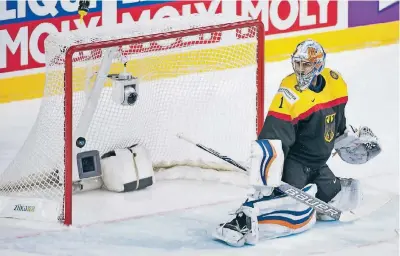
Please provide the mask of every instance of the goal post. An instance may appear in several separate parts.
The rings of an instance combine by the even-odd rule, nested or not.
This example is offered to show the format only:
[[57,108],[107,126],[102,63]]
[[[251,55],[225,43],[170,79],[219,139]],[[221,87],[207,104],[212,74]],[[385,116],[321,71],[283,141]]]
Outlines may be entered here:
[[[191,165],[219,169],[232,169],[228,165],[179,141],[174,135],[183,132],[226,153],[244,163],[248,160],[250,143],[261,130],[264,119],[264,27],[260,20],[208,19],[200,16],[191,18],[190,22],[166,20],[162,25],[156,23],[136,25],[131,27],[117,26],[111,31],[106,28],[98,28],[93,31],[70,32],[50,35],[46,42],[46,84],[40,111],[35,124],[26,142],[9,167],[0,174],[0,210],[0,217],[31,219],[21,211],[16,213],[10,209],[18,204],[36,207],[37,212],[47,210],[58,214],[57,220],[67,225],[72,225],[73,186],[79,179],[76,173],[76,154],[88,150],[98,150],[101,155],[111,150],[139,143],[148,148],[155,168],[166,168],[177,165]],[[117,104],[113,98],[114,88],[109,74],[122,73],[125,69],[140,81],[137,90],[137,102],[130,106]],[[44,215],[37,218],[53,221],[55,214]],[[85,137],[85,145],[78,148],[78,137]]]

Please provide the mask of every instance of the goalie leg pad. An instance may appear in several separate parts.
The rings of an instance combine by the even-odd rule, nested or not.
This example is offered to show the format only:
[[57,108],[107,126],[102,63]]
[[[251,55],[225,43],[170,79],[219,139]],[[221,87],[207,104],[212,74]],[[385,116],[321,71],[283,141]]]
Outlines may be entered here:
[[154,183],[154,172],[151,160],[148,152],[143,146],[135,145],[128,148],[115,150],[107,153],[102,156],[101,163],[104,185],[107,190],[118,192],[125,192],[137,190],[150,186]]
[[250,184],[259,190],[265,190],[267,186],[268,188],[277,187],[281,184],[283,168],[284,160],[284,154],[282,149],[282,145],[280,140],[261,140],[253,141],[251,147],[251,157],[250,180]]
[[[230,245],[238,247],[248,244],[254,245],[260,240],[271,239],[300,233],[310,229],[315,224],[316,220],[315,210],[308,206],[303,204],[279,191],[275,191],[275,193],[269,196],[264,196],[258,199],[255,195],[251,195],[236,212],[236,217],[232,220],[220,226],[213,235],[216,238],[225,242]],[[309,184],[302,189],[307,193],[315,196],[318,187],[314,184]]]
[[[258,208],[260,213],[258,217],[259,228],[260,236],[259,234],[260,239],[269,239],[281,237],[300,233],[310,229],[316,223],[316,211],[307,205],[301,203],[294,199],[283,194],[282,195],[266,197],[249,203]],[[314,184],[310,184],[302,188],[306,193],[315,196],[318,187]]]
[[[351,211],[357,208],[360,204],[363,199],[363,195],[360,183],[358,180],[350,178],[339,178],[341,187],[341,191],[328,203],[343,211]],[[319,213],[318,212],[317,217],[318,220],[327,221],[333,221],[332,217]]]

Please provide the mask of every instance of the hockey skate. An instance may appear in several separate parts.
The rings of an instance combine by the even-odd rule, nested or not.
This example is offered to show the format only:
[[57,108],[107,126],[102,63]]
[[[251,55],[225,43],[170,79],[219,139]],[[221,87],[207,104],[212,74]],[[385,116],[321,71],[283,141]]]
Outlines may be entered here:
[[235,247],[240,247],[245,244],[257,244],[259,236],[258,231],[257,209],[246,206],[241,206],[235,213],[236,217],[229,222],[221,224],[213,234],[213,237]]

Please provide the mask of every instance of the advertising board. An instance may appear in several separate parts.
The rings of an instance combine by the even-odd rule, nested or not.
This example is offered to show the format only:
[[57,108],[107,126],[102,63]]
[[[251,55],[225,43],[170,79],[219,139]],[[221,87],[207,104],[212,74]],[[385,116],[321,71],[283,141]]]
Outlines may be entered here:
[[356,1],[352,0],[354,1],[349,1],[348,12],[348,26],[349,28],[353,27],[369,25],[388,22],[397,21],[399,20],[399,1],[384,0],[374,1]]
[[45,80],[45,55],[44,42],[49,33],[62,32],[79,29],[112,26],[122,23],[128,25],[139,22],[158,21],[163,21],[169,18],[191,19],[193,14],[221,15],[229,17],[249,17],[261,19],[265,25],[266,47],[265,56],[267,61],[276,61],[286,59],[299,41],[309,38],[313,38],[323,44],[327,52],[335,52],[360,48],[373,44],[375,46],[398,42],[399,32],[399,2],[391,0],[342,1],[338,0],[187,0],[183,1],[175,0],[154,1],[138,0],[118,0],[90,1],[90,10],[82,24],[77,13],[78,5],[78,0],[18,0],[0,0],[0,103],[42,97]]
[[78,1],[0,1],[0,78],[10,72],[29,70],[36,72],[45,65],[44,41],[49,33],[63,32],[87,27],[110,26],[121,23],[128,25],[137,22],[166,19],[170,17],[178,17],[187,18],[194,14],[200,14],[249,17],[259,18],[264,22],[267,36],[279,34],[286,35],[293,32],[310,31],[314,29],[329,28],[335,27],[338,22],[338,2],[333,0],[303,1],[272,1],[224,0],[202,1],[198,0],[190,1],[134,1],[130,0],[116,1],[91,1],[90,12],[85,18],[84,23],[81,23],[77,14]]

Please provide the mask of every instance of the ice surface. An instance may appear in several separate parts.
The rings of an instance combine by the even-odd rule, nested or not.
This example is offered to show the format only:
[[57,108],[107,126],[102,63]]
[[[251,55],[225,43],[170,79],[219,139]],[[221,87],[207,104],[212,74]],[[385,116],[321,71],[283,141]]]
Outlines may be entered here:
[[[210,234],[219,223],[229,217],[228,213],[238,207],[246,194],[246,179],[240,174],[192,168],[176,168],[157,174],[157,184],[139,192],[120,194],[102,191],[93,191],[74,196],[73,209],[74,227],[65,228],[57,224],[31,222],[20,220],[0,219],[0,256],[29,255],[221,255],[362,255],[398,255],[399,251],[399,174],[399,44],[387,46],[328,55],[327,66],[338,70],[347,82],[349,89],[349,102],[347,108],[348,122],[355,125],[363,124],[371,127],[380,138],[384,151],[379,157],[364,165],[350,165],[343,162],[337,157],[330,159],[328,163],[337,176],[359,178],[365,187],[366,205],[357,212],[366,215],[357,221],[345,224],[319,223],[311,230],[300,235],[260,242],[258,245],[241,248],[232,248],[212,240]],[[24,141],[36,117],[40,104],[40,99],[0,105],[0,172],[5,169]],[[266,102],[270,101],[278,87],[281,79],[291,72],[291,63],[287,61],[266,64]],[[371,207],[377,207],[373,212],[368,212]]]

